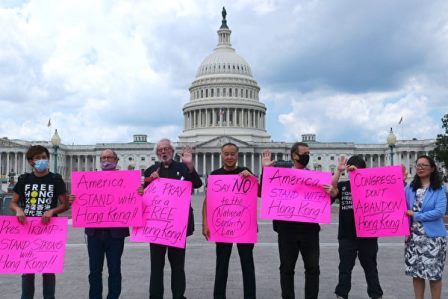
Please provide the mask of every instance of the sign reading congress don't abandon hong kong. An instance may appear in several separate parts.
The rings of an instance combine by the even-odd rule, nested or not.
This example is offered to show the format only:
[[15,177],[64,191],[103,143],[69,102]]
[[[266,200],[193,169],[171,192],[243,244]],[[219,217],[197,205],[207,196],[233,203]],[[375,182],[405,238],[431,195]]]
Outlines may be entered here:
[[295,221],[315,223],[330,223],[331,217],[331,203],[329,195],[325,192],[322,186],[325,184],[331,184],[331,173],[290,168],[263,167],[263,172],[261,210],[261,218],[280,220]]
[[142,201],[141,197],[137,192],[139,186],[141,186],[141,171],[96,171],[94,172],[72,172],[72,191],[76,198],[72,207],[72,213],[73,227],[125,227],[142,224]]
[[132,227],[131,241],[153,243],[181,248],[185,248],[188,221],[191,197],[192,185],[190,181],[177,180],[162,178],[155,180],[145,188],[143,198],[143,220],[144,226],[136,227]]
[[17,217],[11,216],[0,216],[0,273],[7,274],[46,273],[59,273],[63,272],[63,268],[67,231],[67,217],[53,217],[48,224],[41,224],[41,217],[26,217],[26,224],[19,223]]
[[212,175],[208,177],[207,196],[207,219],[210,232],[209,241],[214,242],[237,243],[257,243],[257,203],[258,181],[254,176],[242,177],[239,175]]
[[387,167],[359,169],[350,173],[350,181],[357,236],[362,237],[401,236],[409,235],[409,225],[408,218],[405,214],[407,209],[405,199],[403,178],[401,166],[389,166]]

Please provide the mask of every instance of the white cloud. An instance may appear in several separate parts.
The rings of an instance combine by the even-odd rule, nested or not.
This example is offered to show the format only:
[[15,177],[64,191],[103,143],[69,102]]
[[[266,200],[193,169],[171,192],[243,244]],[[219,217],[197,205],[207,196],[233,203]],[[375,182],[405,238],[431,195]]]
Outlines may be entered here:
[[395,127],[400,117],[404,117],[401,133],[405,138],[432,138],[437,133],[441,116],[448,111],[446,80],[448,76],[448,18],[444,12],[448,6],[443,0],[426,3],[399,1],[391,5],[385,0],[366,6],[357,1],[327,2],[313,0],[301,1],[248,0],[215,2],[203,0],[137,1],[38,0],[23,1],[9,0],[0,4],[0,115],[0,136],[31,140],[48,139],[48,118],[58,130],[64,142],[86,144],[98,142],[129,142],[136,133],[149,134],[149,139],[155,141],[162,137],[178,138],[183,124],[182,107],[189,99],[188,89],[200,63],[213,49],[217,42],[216,31],[221,23],[221,7],[226,6],[228,23],[232,31],[232,42],[238,52],[250,63],[262,90],[261,95],[268,108],[268,129],[275,140],[297,140],[302,133],[316,133],[321,141],[383,142],[389,127]]

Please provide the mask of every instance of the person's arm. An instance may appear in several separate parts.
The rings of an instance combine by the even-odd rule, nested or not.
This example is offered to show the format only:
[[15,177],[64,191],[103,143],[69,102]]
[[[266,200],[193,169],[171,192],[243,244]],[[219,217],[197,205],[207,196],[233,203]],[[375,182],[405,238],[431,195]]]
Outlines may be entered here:
[[16,215],[18,219],[18,220],[21,224],[25,224],[26,222],[26,216],[23,210],[19,205],[20,196],[17,192],[13,192],[13,196],[11,202],[10,201],[9,207]]
[[158,178],[159,178],[159,174],[160,166],[156,165],[153,165],[147,169],[145,170],[144,175],[145,179],[144,177],[143,189],[147,187],[151,182]]
[[206,202],[207,198],[206,195],[204,198],[202,212],[202,222],[203,220],[202,227],[202,232],[205,238],[208,240],[210,233],[207,220],[207,206]]
[[423,222],[428,221],[433,221],[443,217],[445,213],[446,209],[446,196],[443,188],[441,188],[433,193],[433,196],[436,196],[435,201],[436,201],[435,206],[435,208],[431,210],[423,212],[412,212],[411,215],[407,215],[413,217],[415,221],[419,221]]

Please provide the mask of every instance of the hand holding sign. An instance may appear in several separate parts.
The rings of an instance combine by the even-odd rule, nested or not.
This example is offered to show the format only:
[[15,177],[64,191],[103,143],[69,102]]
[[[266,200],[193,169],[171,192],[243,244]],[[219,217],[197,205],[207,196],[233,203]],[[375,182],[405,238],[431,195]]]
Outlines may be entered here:
[[406,203],[403,185],[402,168],[399,166],[389,166],[387,167],[359,169],[350,173],[350,181],[357,236],[362,237],[401,236],[405,236],[409,235],[409,224],[406,215]]
[[25,224],[21,224],[16,217],[10,216],[0,216],[0,273],[10,274],[37,273],[59,273],[63,271],[63,266],[66,240],[67,230],[67,217],[52,217],[48,224],[42,224],[40,218],[36,217],[28,217]]
[[292,221],[319,223],[330,223],[330,196],[323,190],[323,185],[329,185],[331,182],[331,173],[287,168],[266,167],[263,172],[261,218]]
[[142,202],[141,197],[137,192],[139,186],[141,181],[141,175],[140,171],[102,171],[98,172],[72,172],[72,187],[73,193],[76,198],[73,202],[73,227],[125,227],[142,224]]
[[146,187],[143,197],[143,215],[144,225],[136,226],[132,228],[131,241],[140,242],[147,242],[176,247],[185,248],[187,226],[188,222],[192,186],[191,182],[187,181],[160,178]]

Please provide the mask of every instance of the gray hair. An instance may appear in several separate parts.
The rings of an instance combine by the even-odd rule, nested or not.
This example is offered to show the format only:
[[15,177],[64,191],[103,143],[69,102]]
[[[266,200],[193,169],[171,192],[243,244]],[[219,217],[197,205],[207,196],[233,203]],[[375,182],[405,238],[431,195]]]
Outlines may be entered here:
[[173,159],[175,155],[176,154],[175,149],[170,139],[168,138],[163,138],[159,140],[154,148],[154,152],[157,156],[157,150],[162,142],[168,142],[168,143],[171,148],[173,152]]

